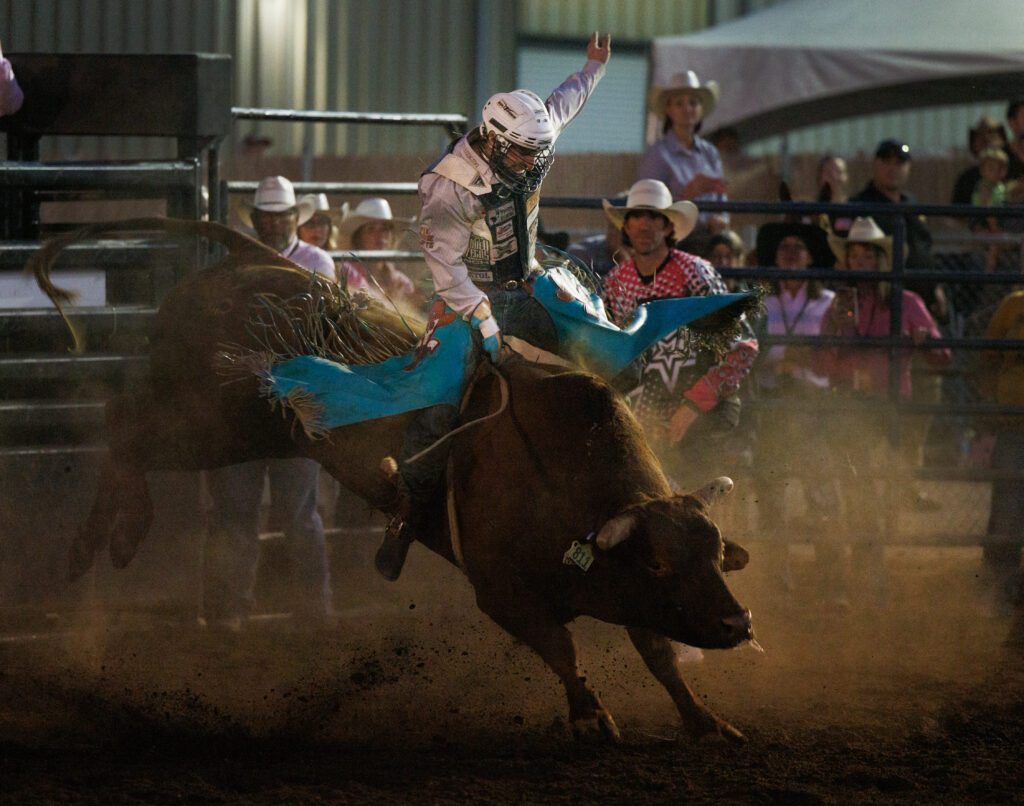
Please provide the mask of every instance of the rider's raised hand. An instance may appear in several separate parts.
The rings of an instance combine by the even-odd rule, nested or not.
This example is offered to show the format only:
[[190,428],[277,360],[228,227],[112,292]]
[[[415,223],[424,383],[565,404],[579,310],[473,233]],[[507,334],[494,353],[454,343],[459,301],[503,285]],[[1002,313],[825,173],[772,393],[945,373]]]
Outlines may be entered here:
[[610,57],[610,34],[605,34],[603,38],[599,35],[599,32],[594,32],[588,43],[587,50],[587,56],[588,60],[596,60],[602,63],[606,64]]

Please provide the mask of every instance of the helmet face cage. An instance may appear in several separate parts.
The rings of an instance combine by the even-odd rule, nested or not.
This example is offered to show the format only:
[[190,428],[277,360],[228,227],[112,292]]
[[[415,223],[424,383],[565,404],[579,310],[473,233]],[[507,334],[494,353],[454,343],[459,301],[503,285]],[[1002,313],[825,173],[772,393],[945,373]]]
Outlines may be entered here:
[[[532,193],[538,189],[554,161],[553,145],[548,145],[538,149],[527,149],[509,141],[497,134],[493,142],[488,163],[494,173],[504,186],[516,193]],[[532,166],[525,170],[514,167],[517,158],[508,154],[513,148],[522,153],[529,153],[534,159]]]
[[[505,188],[517,193],[532,193],[539,187],[553,162],[554,133],[545,103],[534,93],[528,90],[517,90],[510,93],[501,93],[489,99],[483,110],[482,136],[493,134],[487,163]],[[530,156],[534,163],[527,169],[519,156]]]

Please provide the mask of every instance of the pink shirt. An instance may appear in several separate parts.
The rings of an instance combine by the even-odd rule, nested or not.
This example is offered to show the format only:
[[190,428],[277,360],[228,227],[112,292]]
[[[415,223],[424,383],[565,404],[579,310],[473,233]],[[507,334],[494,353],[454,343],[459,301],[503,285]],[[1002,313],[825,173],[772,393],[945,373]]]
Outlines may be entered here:
[[[822,369],[829,377],[834,386],[857,391],[876,397],[883,397],[887,393],[889,381],[889,356],[887,348],[868,348],[845,346],[825,350],[821,352]],[[836,325],[832,316],[824,318],[821,333],[828,335],[855,335],[877,337],[889,336],[891,307],[881,304],[874,284],[859,284],[857,288],[858,297],[858,315],[856,323]],[[902,301],[902,335],[912,335],[922,328],[926,329],[930,338],[942,338],[937,326],[919,294],[904,290]],[[901,350],[899,355],[900,397],[905,400],[911,398],[911,350]],[[949,348],[938,348],[925,351],[926,360],[933,366],[946,366],[953,360]]]
[[416,302],[418,296],[414,285],[410,278],[389,263],[382,263],[384,280],[380,284],[380,290],[369,276],[363,265],[352,261],[345,261],[341,266],[339,272],[341,282],[346,285],[350,293],[361,291],[374,298],[382,300],[389,298],[396,302]]
[[336,281],[336,274],[333,260],[327,252],[317,247],[295,238],[280,254],[302,267],[333,281]]

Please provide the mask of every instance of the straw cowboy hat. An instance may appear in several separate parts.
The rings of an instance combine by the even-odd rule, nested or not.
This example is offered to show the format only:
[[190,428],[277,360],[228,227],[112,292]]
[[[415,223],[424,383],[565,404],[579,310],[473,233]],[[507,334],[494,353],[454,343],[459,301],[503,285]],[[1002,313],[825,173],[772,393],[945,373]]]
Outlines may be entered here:
[[891,266],[892,258],[892,237],[885,234],[872,217],[856,217],[845,238],[829,234],[828,239],[828,244],[840,263],[845,263],[847,245],[855,243],[871,244],[882,250],[887,260],[885,271]]
[[676,74],[666,85],[651,87],[648,96],[648,109],[660,117],[664,117],[667,100],[672,94],[682,91],[692,92],[700,98],[703,108],[703,117],[710,115],[717,103],[719,96],[719,85],[714,81],[708,81],[702,84],[694,71],[690,70]]
[[662,181],[650,179],[641,179],[634,183],[629,190],[624,207],[615,206],[607,199],[603,200],[602,204],[607,217],[617,229],[622,229],[628,213],[641,210],[653,210],[659,212],[673,224],[673,238],[678,241],[690,234],[696,223],[698,216],[698,207],[691,201],[680,201],[673,203],[671,193]]
[[293,184],[287,178],[280,176],[270,176],[260,181],[256,190],[252,203],[246,203],[239,211],[239,217],[246,226],[252,227],[252,214],[254,210],[278,213],[295,209],[297,213],[299,224],[311,218],[314,211],[313,203],[308,196],[297,202]]
[[386,199],[374,197],[361,200],[352,213],[345,210],[344,217],[339,225],[339,239],[343,244],[342,248],[351,248],[352,237],[357,229],[367,223],[381,221],[391,222],[395,225],[409,225],[416,219],[395,217],[389,203]]
[[[300,207],[303,203],[312,205],[308,215],[303,218],[303,213],[299,215],[299,226],[305,223],[317,213],[322,213],[331,219],[331,204],[327,199],[327,194],[307,194],[304,196],[299,196],[299,203]],[[348,214],[348,202],[346,202],[337,209],[343,219]]]
[[819,225],[795,221],[782,221],[763,224],[757,232],[756,249],[758,265],[764,267],[772,267],[776,265],[776,254],[780,243],[787,237],[797,237],[804,243],[812,258],[811,265],[818,268],[832,268],[835,262],[835,258],[829,246],[826,232]]

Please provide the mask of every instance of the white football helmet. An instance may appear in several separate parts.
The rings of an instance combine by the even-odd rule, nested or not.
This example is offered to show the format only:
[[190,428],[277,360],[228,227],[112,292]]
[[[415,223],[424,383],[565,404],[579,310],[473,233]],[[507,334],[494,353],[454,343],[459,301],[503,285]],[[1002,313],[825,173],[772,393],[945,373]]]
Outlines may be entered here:
[[[537,189],[553,162],[553,150],[556,133],[548,111],[542,99],[530,90],[520,89],[494,95],[483,106],[481,132],[484,137],[493,133],[495,140],[488,163],[500,181],[514,192],[529,193]],[[521,159],[510,157],[509,152],[513,147]]]

